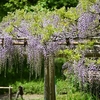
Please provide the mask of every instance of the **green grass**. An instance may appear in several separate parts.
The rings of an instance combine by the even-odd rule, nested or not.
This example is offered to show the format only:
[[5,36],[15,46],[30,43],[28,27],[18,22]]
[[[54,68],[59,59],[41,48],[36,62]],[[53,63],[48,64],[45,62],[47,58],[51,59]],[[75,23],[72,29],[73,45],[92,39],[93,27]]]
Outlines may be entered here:
[[[74,87],[73,83],[70,83],[73,81],[59,79],[58,81],[57,79],[56,87],[57,95],[56,96],[56,100],[96,100],[94,99],[93,98],[89,93],[82,92],[84,91],[79,91]],[[19,85],[21,85],[25,88],[24,93],[27,94],[31,94],[29,95],[34,94],[43,94],[44,92],[44,81],[42,80],[38,81],[34,81],[34,80],[30,82],[28,82],[24,81],[23,83],[19,82],[15,82],[17,83],[10,85],[13,86],[13,91],[11,92],[15,93],[16,92]],[[41,100],[43,99],[45,98],[41,98]],[[35,100],[34,98],[33,100]]]
[[66,100],[66,96],[68,95],[56,95],[56,100]]
[[44,82],[42,81],[34,81],[28,82],[24,81],[23,83],[19,82],[17,82],[11,85],[13,88],[12,92],[14,93],[18,90],[18,86],[21,86],[19,85],[23,86],[24,90],[24,93],[27,94],[43,94],[44,88]]

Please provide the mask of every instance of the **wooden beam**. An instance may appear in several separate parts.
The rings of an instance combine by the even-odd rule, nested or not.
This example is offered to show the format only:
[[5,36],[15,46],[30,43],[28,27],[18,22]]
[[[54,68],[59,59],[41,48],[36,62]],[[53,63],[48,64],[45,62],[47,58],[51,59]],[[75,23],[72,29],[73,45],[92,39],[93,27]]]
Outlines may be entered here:
[[11,86],[7,87],[0,87],[0,89],[7,89],[12,88],[14,87],[9,87]]
[[87,53],[86,52],[85,57],[100,57],[100,53],[96,52],[94,53]]
[[90,39],[100,39],[100,36],[96,37],[87,38]]
[[[81,38],[77,37],[73,38],[75,40],[84,39],[85,40],[90,39],[88,40],[93,39],[100,39],[100,36],[96,37],[98,36],[93,36],[95,37],[89,37],[83,38],[79,37]],[[68,39],[68,38],[67,37],[67,39]]]
[[[27,42],[28,38],[26,37],[22,37],[18,38],[12,38],[12,44],[15,45],[22,45],[26,46],[27,44]],[[5,38],[1,37],[0,38],[1,42],[0,40],[0,45],[2,45],[3,47],[4,43],[4,39]]]
[[[96,52],[89,52],[91,53],[87,53],[86,52],[85,57],[100,57],[100,53]],[[63,54],[59,54],[55,56],[58,57],[65,57],[66,59],[67,55]]]
[[[72,45],[84,44],[90,41],[85,41],[83,42],[71,42]],[[94,45],[100,45],[100,42],[94,42]]]
[[4,37],[0,37],[0,40],[4,39]]
[[[28,37],[19,37],[15,38],[17,37],[12,37],[12,40],[26,40],[24,39],[28,40]],[[0,40],[4,39],[4,37],[0,37]]]
[[18,38],[11,38],[14,40],[28,40],[28,37],[20,37]]
[[17,41],[13,41],[13,45],[24,45],[24,41],[21,42]]
[[[21,42],[17,41],[13,41],[13,45],[24,45],[24,41]],[[2,41],[1,43],[0,41],[0,45],[3,45]]]
[[[70,42],[69,45],[73,45],[84,44],[90,41],[77,42],[79,41],[72,41],[74,42]],[[67,43],[65,42],[59,42],[58,45],[66,45],[67,47]],[[100,42],[94,42],[94,45],[100,45]]]

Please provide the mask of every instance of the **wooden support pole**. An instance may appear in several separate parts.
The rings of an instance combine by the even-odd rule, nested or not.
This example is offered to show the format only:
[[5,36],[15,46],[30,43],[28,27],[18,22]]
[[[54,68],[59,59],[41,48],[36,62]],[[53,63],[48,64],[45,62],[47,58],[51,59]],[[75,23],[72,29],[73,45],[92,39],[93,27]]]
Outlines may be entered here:
[[4,44],[4,39],[2,39],[2,48]]
[[50,94],[50,99],[48,100],[56,100],[55,91],[55,73],[54,60],[54,55],[53,54],[49,54],[49,80]]
[[54,58],[53,54],[50,54],[46,56],[44,60],[44,100],[56,100],[55,91],[55,71],[54,62]]
[[12,89],[9,85],[9,100],[12,100]]
[[50,100],[50,94],[49,81],[49,61],[48,54],[45,58],[44,56],[44,100]]

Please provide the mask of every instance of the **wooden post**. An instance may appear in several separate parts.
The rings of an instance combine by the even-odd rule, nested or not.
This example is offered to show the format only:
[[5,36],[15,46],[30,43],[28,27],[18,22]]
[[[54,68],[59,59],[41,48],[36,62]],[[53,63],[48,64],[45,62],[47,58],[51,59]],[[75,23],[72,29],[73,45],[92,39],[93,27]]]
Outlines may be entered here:
[[45,58],[44,56],[44,100],[50,100],[49,97],[50,99],[49,95],[50,97],[49,84],[49,64],[48,66],[49,60],[47,55]]
[[55,91],[55,71],[54,62],[54,58],[53,54],[49,54],[49,80],[50,94],[50,99],[48,100],[56,100]]
[[9,88],[9,100],[12,100],[12,89],[10,85]]

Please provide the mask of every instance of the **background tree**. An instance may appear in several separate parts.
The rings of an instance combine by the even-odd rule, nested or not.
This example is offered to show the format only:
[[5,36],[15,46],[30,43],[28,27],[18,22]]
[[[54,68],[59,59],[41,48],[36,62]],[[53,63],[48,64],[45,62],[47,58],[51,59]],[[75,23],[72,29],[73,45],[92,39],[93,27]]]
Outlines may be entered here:
[[66,9],[70,7],[74,7],[77,6],[78,2],[78,0],[58,0],[60,1],[54,0],[2,0],[4,1],[0,1],[0,11],[3,13],[0,13],[1,17],[0,15],[0,20],[2,20],[3,16],[7,15],[7,12],[13,12],[18,9],[25,9],[27,11],[34,11],[32,10],[33,6],[38,5],[40,5],[42,10],[42,6],[43,8],[47,8],[51,10],[52,10],[56,8],[58,9],[64,6],[66,7]]

